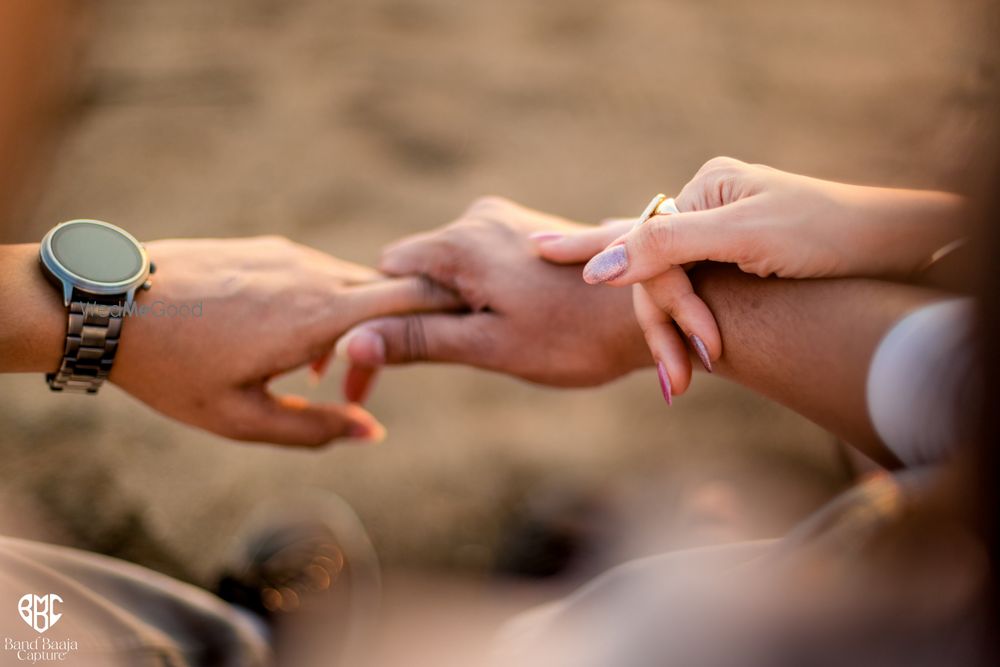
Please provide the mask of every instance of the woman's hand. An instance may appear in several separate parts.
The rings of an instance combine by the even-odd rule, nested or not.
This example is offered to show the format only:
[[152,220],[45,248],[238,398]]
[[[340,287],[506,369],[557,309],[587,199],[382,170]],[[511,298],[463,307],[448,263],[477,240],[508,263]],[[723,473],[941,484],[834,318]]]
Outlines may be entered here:
[[[722,346],[721,334],[710,309],[694,291],[683,267],[675,266],[643,284],[633,285],[631,297],[635,318],[644,336],[657,372],[662,394],[669,406],[674,396],[684,393],[690,384],[693,366],[684,339],[689,341],[691,349],[708,372],[713,370],[712,362],[721,356]],[[583,228],[564,233],[549,230],[531,235],[543,257],[556,263],[575,264],[587,261],[599,250],[634,226],[636,221],[629,219],[608,220],[599,227]],[[621,269],[618,261],[624,249],[620,245],[616,251],[607,254],[605,260],[590,263],[583,276],[590,284],[599,284]]]
[[607,225],[573,236],[539,235],[535,238],[542,256],[557,263],[587,262],[583,278],[590,284],[642,285],[643,291],[635,290],[636,312],[656,359],[664,361],[675,377],[669,359],[683,372],[668,316],[685,332],[705,365],[721,356],[722,343],[714,319],[703,302],[694,294],[682,267],[696,261],[709,260],[736,264],[745,272],[763,276],[802,278],[838,276],[904,277],[915,273],[929,261],[934,252],[961,236],[962,198],[947,193],[863,187],[818,180],[728,158],[716,158],[706,163],[675,199],[679,214],[655,216],[642,226],[624,231],[622,223]]
[[761,165],[751,165],[729,158],[716,158],[706,163],[675,199],[680,215],[653,217],[648,223],[612,241],[608,249],[625,246],[621,272],[608,280],[591,280],[616,285],[632,284],[652,278],[677,265],[706,260],[737,264],[743,271],[765,277],[773,275],[790,278],[841,277],[907,277],[927,264],[934,252],[961,236],[962,198],[942,192],[887,189],[841,184],[792,174]]

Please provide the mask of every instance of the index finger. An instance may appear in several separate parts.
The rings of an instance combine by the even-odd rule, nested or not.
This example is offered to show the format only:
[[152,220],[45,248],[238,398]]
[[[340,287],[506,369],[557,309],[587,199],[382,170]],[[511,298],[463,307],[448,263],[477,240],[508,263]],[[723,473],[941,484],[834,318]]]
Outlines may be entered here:
[[548,261],[559,264],[574,264],[586,262],[631,228],[635,221],[634,219],[619,219],[607,224],[575,232],[566,233],[552,232],[537,232],[530,237],[535,244],[539,255]]
[[689,340],[695,353],[707,371],[712,372],[712,360],[716,360],[722,355],[722,344],[721,335],[713,314],[703,300],[694,291],[686,272],[680,267],[675,267],[641,284],[649,297],[657,307],[673,320]]
[[396,278],[389,278],[348,288],[345,295],[349,318],[353,322],[359,322],[370,319],[391,315],[422,312],[455,311],[464,307],[464,303],[456,293],[425,276],[407,276]]

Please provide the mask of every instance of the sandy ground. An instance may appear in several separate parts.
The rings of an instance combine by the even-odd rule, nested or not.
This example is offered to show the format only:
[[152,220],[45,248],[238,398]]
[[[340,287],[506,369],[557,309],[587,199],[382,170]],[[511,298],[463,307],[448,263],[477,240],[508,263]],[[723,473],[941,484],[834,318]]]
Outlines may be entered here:
[[[720,153],[829,178],[890,184],[949,184],[961,166],[953,144],[970,136],[983,85],[993,75],[976,40],[976,13],[947,0],[813,1],[634,0],[600,1],[336,0],[108,0],[100,5],[82,82],[81,109],[65,136],[41,200],[14,238],[36,240],[57,220],[92,216],[123,224],[141,238],[280,233],[354,261],[374,262],[382,245],[404,234],[448,222],[476,195],[495,193],[584,221],[637,213],[653,191],[677,191],[705,159]],[[387,373],[370,404],[391,430],[389,440],[375,448],[340,447],[316,455],[236,444],[169,422],[112,388],[97,398],[51,396],[39,376],[0,378],[0,490],[8,531],[75,544],[136,560],[196,580],[207,580],[225,554],[241,515],[290,488],[313,485],[338,491],[358,509],[388,564],[474,569],[484,566],[508,507],[527,489],[554,484],[616,489],[665,480],[689,459],[773,450],[832,466],[831,439],[810,423],[720,380],[703,377],[670,411],[663,406],[651,372],[594,391],[553,391],[458,368],[418,368]],[[327,397],[338,392],[336,375],[315,389],[299,376],[286,381],[289,389]]]

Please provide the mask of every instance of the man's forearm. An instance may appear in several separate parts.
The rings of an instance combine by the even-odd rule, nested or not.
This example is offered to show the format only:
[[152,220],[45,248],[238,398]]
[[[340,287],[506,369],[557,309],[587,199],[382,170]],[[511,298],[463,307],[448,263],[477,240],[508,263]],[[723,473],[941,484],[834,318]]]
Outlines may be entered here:
[[60,294],[46,280],[39,267],[38,244],[0,245],[0,351],[0,372],[49,372],[58,369],[64,345],[66,329],[66,312],[60,301]]
[[715,314],[723,336],[724,352],[716,366],[718,373],[793,409],[852,444],[883,465],[897,462],[875,433],[867,412],[866,385],[868,369],[877,344],[902,315],[941,295],[923,288],[857,279],[795,281],[759,278],[742,273],[732,267],[708,264],[691,273],[695,288]]

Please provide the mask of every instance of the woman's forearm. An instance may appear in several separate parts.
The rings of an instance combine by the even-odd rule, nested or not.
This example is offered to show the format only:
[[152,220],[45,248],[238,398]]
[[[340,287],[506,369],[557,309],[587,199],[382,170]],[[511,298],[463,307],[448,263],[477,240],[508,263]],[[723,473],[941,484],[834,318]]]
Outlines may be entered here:
[[869,364],[878,343],[896,321],[906,313],[942,295],[938,292],[916,287],[860,279],[798,280],[763,279],[742,273],[732,267],[707,264],[690,273],[696,289],[716,314],[722,333],[725,351],[716,366],[718,373],[791,408],[846,440],[880,463],[891,465],[897,461],[876,435],[869,417],[866,399],[866,383]]
[[39,266],[38,244],[0,245],[0,373],[17,372],[49,372],[57,370],[62,355],[66,332],[66,310],[62,305],[59,292],[45,279]]

